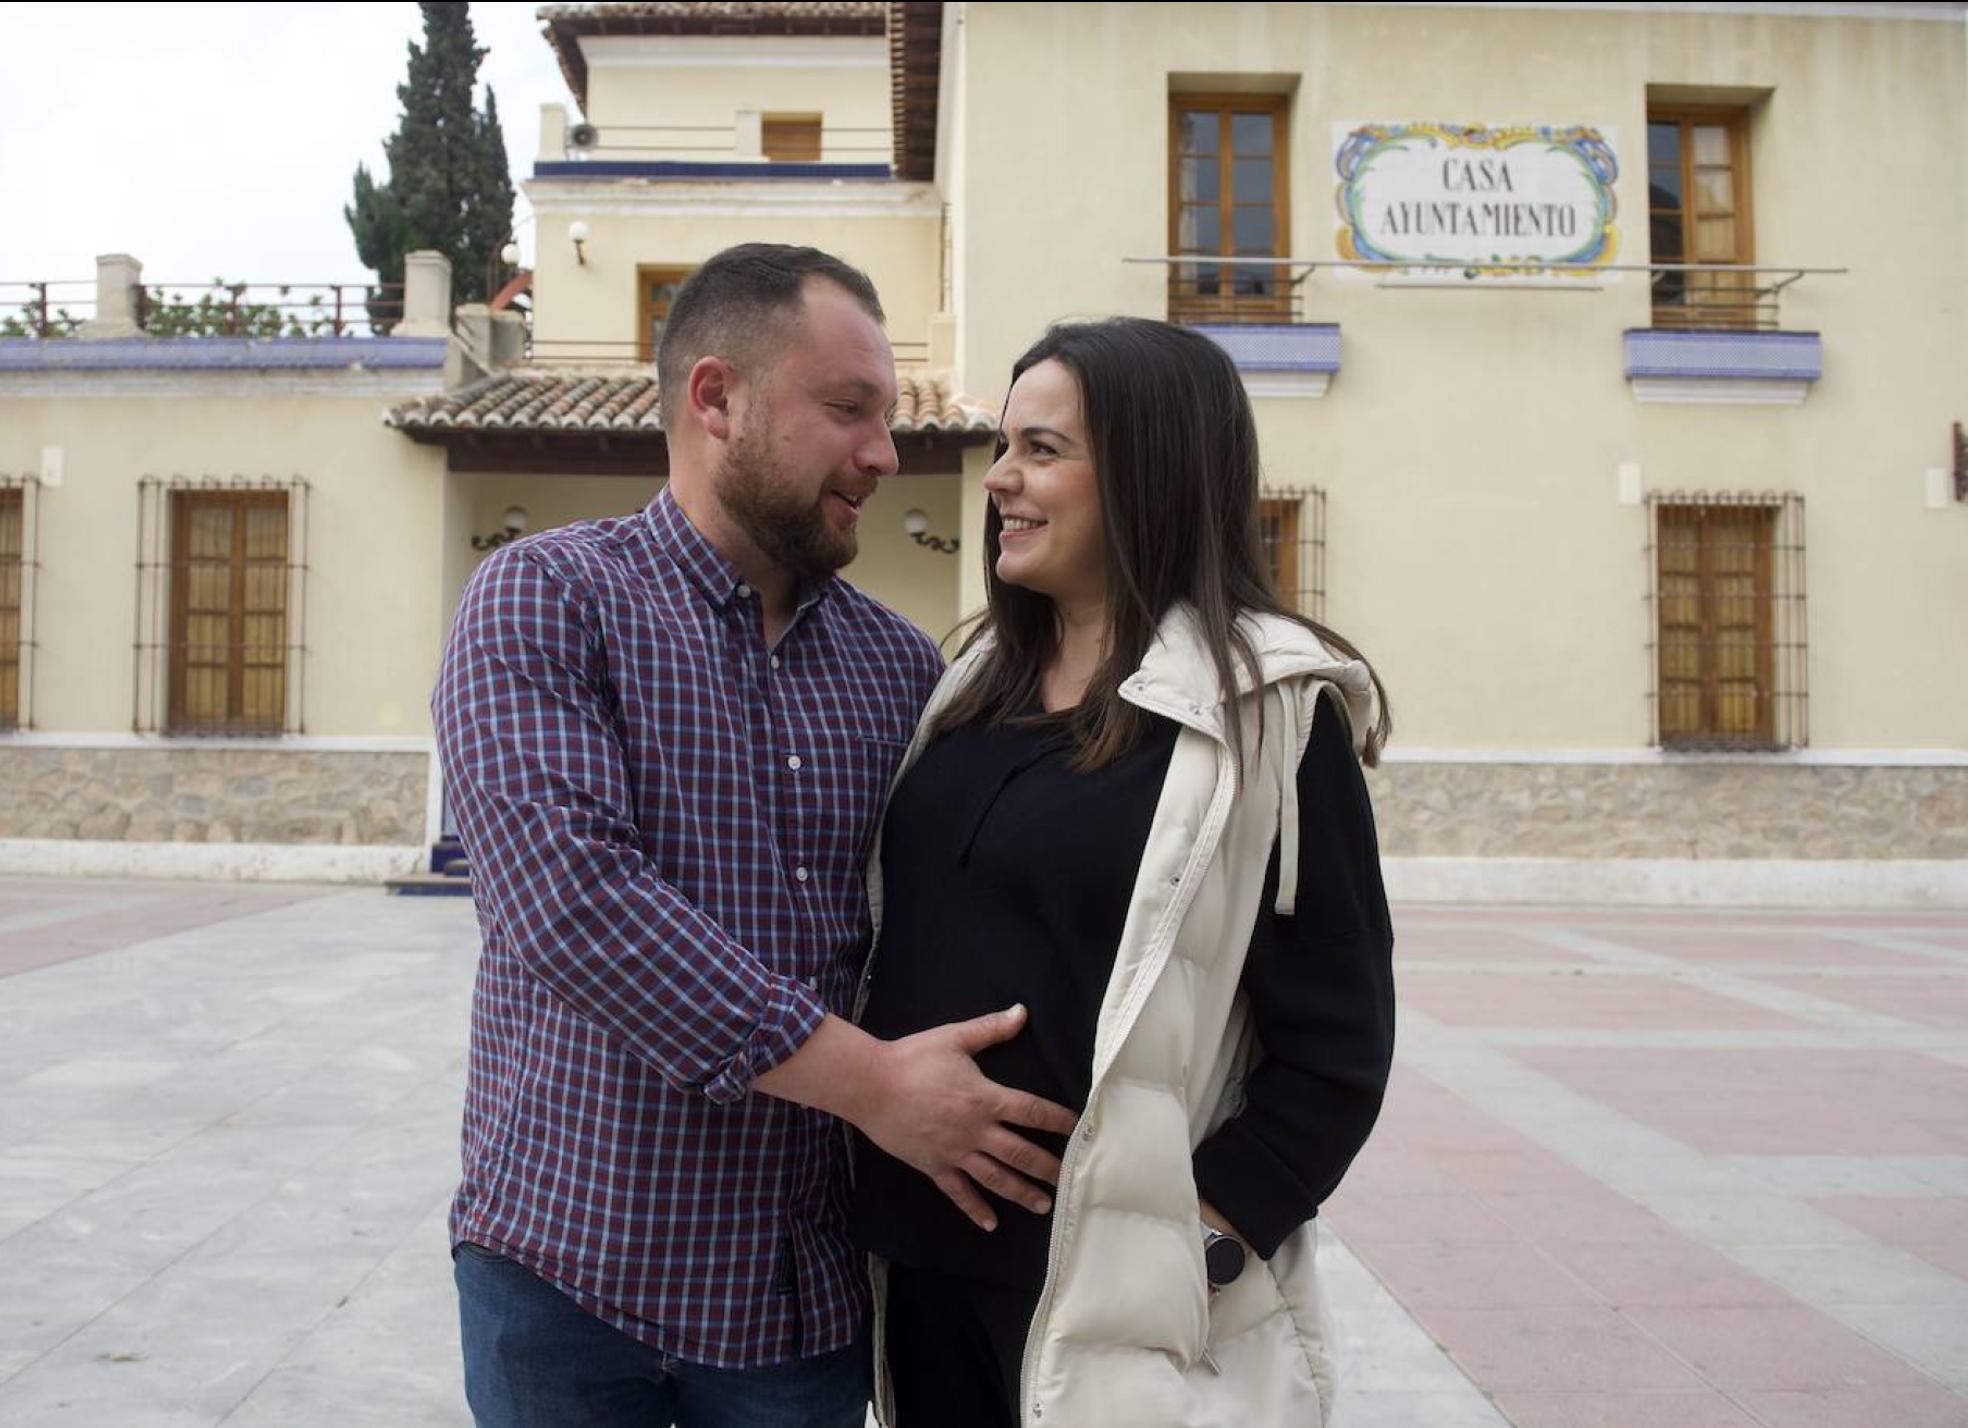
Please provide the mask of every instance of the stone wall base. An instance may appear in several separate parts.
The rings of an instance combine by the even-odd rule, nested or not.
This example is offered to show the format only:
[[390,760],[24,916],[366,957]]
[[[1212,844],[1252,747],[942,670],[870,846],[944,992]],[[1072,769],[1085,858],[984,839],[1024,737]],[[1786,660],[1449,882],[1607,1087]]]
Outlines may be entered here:
[[399,848],[426,842],[431,756],[420,751],[289,747],[270,741],[267,746],[173,744],[156,747],[103,747],[26,744],[0,748],[0,839],[73,840],[89,843],[287,845]]
[[1846,765],[1728,759],[1656,763],[1505,763],[1393,761],[1368,774],[1383,856],[1429,860],[1636,860],[1860,862],[1968,860],[1968,767],[1957,765]]
[[1416,858],[1384,857],[1383,872],[1390,901],[1397,903],[1512,904],[1829,909],[1968,909],[1968,860],[1743,860],[1504,858]]
[[112,842],[65,839],[0,839],[0,876],[95,877],[338,883],[376,883],[422,870],[430,850],[424,846],[370,846]]

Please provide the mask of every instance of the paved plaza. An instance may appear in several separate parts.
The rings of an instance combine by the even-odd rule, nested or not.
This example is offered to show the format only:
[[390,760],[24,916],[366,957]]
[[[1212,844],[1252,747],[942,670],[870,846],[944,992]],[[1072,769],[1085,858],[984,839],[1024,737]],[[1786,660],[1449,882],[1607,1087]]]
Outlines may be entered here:
[[[1961,1428],[1968,1423],[1968,915],[1399,908],[1401,1022],[1397,1072],[1380,1128],[1323,1220],[1349,1428]],[[417,1428],[464,1424],[445,1234],[476,936],[469,903],[315,886],[0,881],[0,1423],[12,1428]]]

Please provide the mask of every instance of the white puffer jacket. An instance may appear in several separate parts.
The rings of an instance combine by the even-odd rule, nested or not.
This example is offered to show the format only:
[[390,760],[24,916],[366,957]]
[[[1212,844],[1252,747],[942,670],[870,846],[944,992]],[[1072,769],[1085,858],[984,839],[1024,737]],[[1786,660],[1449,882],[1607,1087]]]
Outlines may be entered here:
[[[1272,617],[1250,617],[1243,624],[1262,662],[1262,686],[1239,689],[1233,708],[1242,725],[1248,778],[1242,778],[1224,732],[1225,700],[1192,614],[1177,608],[1121,694],[1130,702],[1182,725],[1150,831],[1097,1026],[1089,1100],[1065,1153],[1056,1197],[1048,1275],[1025,1352],[1020,1411],[1022,1428],[1322,1428],[1330,1411],[1334,1382],[1311,1224],[1294,1233],[1268,1262],[1256,1260],[1212,1302],[1207,1290],[1191,1156],[1196,1144],[1237,1109],[1256,1050],[1240,982],[1274,839],[1281,846],[1277,911],[1293,910],[1297,879],[1297,775],[1323,686],[1335,687],[1348,711],[1357,751],[1372,718],[1371,678],[1364,663],[1335,657],[1302,625]],[[912,766],[937,715],[978,671],[981,644],[953,663],[932,697],[902,767]],[[877,1412],[893,1423],[885,1363],[877,1357]],[[868,877],[879,937],[881,893],[878,862]],[[884,1298],[880,1264],[875,1266],[878,1326]]]

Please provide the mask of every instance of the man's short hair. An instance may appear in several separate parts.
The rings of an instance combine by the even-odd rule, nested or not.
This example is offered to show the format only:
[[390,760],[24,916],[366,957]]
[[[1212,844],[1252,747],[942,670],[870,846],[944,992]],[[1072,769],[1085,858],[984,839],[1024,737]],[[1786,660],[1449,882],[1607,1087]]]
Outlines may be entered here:
[[657,355],[660,400],[666,429],[683,409],[689,375],[696,363],[706,356],[722,357],[744,372],[752,368],[802,311],[805,280],[820,277],[841,286],[879,323],[886,320],[875,288],[864,273],[840,259],[812,247],[750,242],[728,248],[712,256],[684,282],[670,305]]

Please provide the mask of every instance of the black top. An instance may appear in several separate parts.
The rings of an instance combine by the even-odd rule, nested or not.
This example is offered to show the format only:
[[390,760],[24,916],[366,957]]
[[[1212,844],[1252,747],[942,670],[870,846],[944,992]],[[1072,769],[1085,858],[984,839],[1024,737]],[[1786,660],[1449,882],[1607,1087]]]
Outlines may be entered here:
[[[928,747],[892,795],[883,834],[884,931],[863,1027],[890,1039],[1024,1002],[1031,1014],[1022,1034],[977,1056],[985,1076],[1078,1109],[1089,1094],[1094,1031],[1178,728],[1154,717],[1143,740],[1119,760],[1089,774],[1071,770],[1072,745],[1060,720],[960,728]],[[1379,1110],[1393,1043],[1392,942],[1367,791],[1336,702],[1320,710],[1300,772],[1300,884],[1296,916],[1276,916],[1277,852],[1274,848],[1243,979],[1264,1058],[1248,1081],[1246,1107],[1196,1150],[1197,1188],[1263,1256],[1317,1212],[1366,1138]],[[1051,1220],[997,1200],[998,1230],[978,1230],[924,1175],[860,1141],[852,1227],[860,1246],[905,1264],[981,1278],[1037,1292],[1045,1275]],[[1023,1131],[1060,1154],[1062,1139]]]

